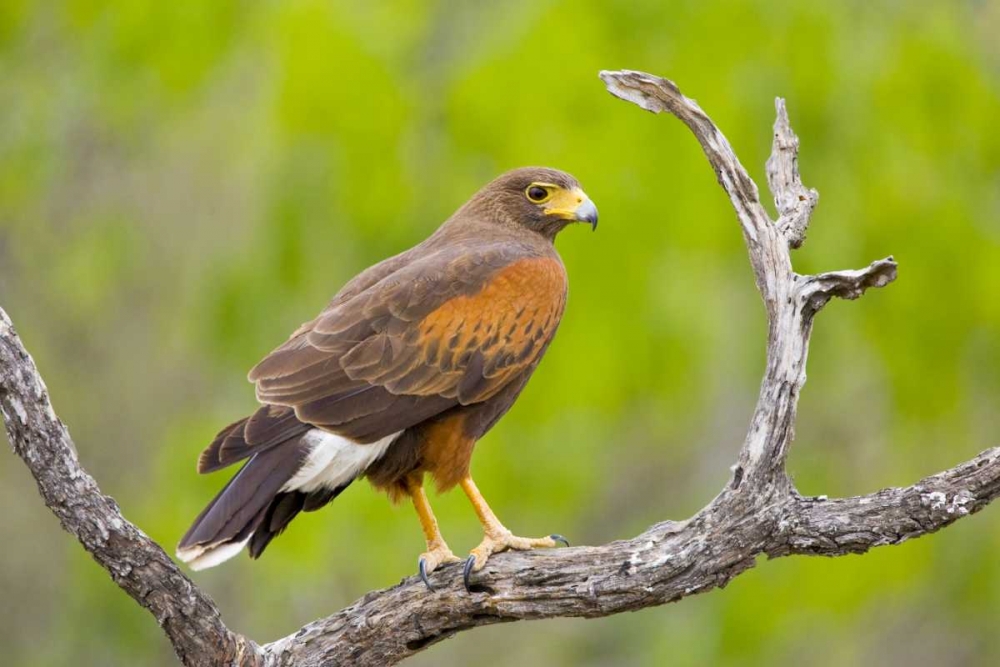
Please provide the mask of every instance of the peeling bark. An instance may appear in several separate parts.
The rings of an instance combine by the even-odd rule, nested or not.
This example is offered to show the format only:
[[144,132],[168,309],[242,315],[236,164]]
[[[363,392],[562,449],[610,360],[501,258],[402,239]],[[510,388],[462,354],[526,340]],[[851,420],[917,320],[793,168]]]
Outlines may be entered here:
[[68,432],[51,407],[45,386],[5,312],[0,309],[0,404],[11,445],[33,473],[45,503],[127,594],[155,615],[184,665],[243,665],[255,667],[394,664],[458,632],[496,623],[563,616],[598,617],[667,603],[720,587],[754,565],[758,556],[814,555],[837,556],[900,542],[933,532],[985,507],[1000,494],[1000,448],[989,449],[972,460],[903,488],[886,489],[865,496],[831,499],[799,496],[786,472],[785,460],[793,438],[798,396],[804,383],[809,339],[815,316],[832,297],[852,299],[895,280],[897,267],[891,256],[861,269],[804,275],[794,273],[789,250],[802,246],[819,193],[804,186],[798,172],[798,139],[791,130],[783,100],[778,99],[772,155],[767,164],[767,177],[779,217],[773,222],[761,204],[757,189],[721,132],[693,100],[686,98],[672,82],[640,72],[601,72],[609,92],[654,113],[666,111],[680,119],[695,134],[737,214],[769,322],[766,370],[755,410],[731,480],[711,503],[685,522],[660,522],[637,537],[600,546],[502,554],[490,559],[470,594],[463,589],[459,565],[446,566],[434,578],[442,583],[432,593],[414,576],[389,589],[370,592],[354,604],[283,639],[262,646],[227,629],[213,601],[185,576],[161,548],[122,516],[117,505],[81,467]]

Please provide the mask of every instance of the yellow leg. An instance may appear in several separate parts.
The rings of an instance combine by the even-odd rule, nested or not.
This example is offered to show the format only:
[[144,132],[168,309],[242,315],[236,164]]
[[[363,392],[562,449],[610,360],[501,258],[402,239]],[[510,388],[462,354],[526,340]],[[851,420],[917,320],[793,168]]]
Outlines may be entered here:
[[444,563],[457,562],[461,560],[455,556],[448,546],[440,532],[438,524],[422,485],[422,475],[412,475],[406,479],[406,489],[411,498],[425,536],[427,550],[418,558],[418,567],[421,578],[429,589],[434,590],[428,579],[428,575]]
[[539,548],[549,548],[557,546],[560,542],[568,546],[567,540],[558,534],[540,538],[525,538],[516,536],[499,521],[476,486],[470,475],[460,481],[460,485],[472,504],[484,530],[484,539],[476,548],[472,550],[466,564],[465,572],[466,588],[470,571],[482,570],[491,554],[509,549],[524,550]]

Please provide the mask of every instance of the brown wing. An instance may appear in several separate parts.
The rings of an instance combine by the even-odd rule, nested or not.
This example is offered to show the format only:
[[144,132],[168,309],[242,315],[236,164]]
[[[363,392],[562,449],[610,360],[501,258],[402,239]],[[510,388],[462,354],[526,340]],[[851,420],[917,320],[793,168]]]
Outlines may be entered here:
[[564,267],[555,255],[539,256],[510,243],[475,249],[449,247],[415,261],[347,299],[335,298],[331,305],[249,373],[261,402],[293,407],[298,419],[368,443],[414,425],[455,406],[486,401],[520,373],[535,364],[557,328],[565,304],[566,280]]

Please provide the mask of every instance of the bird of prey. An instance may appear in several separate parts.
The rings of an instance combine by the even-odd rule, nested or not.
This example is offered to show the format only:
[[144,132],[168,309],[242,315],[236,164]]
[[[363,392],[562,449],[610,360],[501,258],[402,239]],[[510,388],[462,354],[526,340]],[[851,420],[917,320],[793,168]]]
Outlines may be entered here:
[[484,538],[465,561],[464,580],[484,566],[491,554],[505,550],[556,546],[562,537],[518,538],[496,518],[470,476],[470,460],[476,442],[511,408],[553,339],[566,303],[567,275],[553,243],[557,234],[571,222],[598,223],[597,209],[571,175],[550,168],[521,168],[504,174],[485,186],[419,245],[368,268],[348,282],[316,318],[304,324],[248,373],[262,407],[223,429],[199,457],[198,471],[205,474],[245,460],[241,469],[201,513],[179,543],[177,556],[195,570],[217,565],[246,548],[255,559],[300,511],[314,511],[333,501],[352,481],[363,476],[394,499],[410,498],[421,523],[428,549],[418,559],[419,574],[430,589],[428,575],[442,564],[459,561],[443,539],[423,487],[424,473],[431,475],[441,492],[458,484],[467,495],[484,529]]

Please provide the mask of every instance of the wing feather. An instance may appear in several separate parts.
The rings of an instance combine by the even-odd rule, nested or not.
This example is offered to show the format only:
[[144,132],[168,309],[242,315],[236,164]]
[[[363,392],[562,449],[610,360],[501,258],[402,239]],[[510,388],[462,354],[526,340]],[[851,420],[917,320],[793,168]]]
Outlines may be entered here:
[[335,298],[319,317],[299,328],[292,338],[261,361],[250,373],[261,402],[290,407],[298,420],[370,442],[416,424],[450,408],[488,400],[518,375],[533,369],[554,334],[565,304],[566,272],[555,253],[544,255],[517,243],[500,243],[479,248],[450,247],[413,259],[380,280]]

